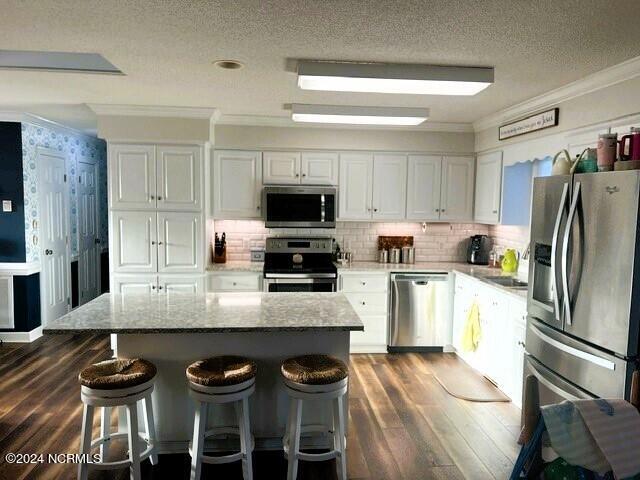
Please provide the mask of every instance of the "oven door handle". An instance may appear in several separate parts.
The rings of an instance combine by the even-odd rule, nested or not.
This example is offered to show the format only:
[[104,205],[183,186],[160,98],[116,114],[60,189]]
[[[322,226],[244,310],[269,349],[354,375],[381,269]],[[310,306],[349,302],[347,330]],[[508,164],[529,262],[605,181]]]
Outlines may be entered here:
[[336,279],[337,275],[333,273],[314,273],[310,274],[288,273],[265,273],[264,276],[265,279],[287,279],[288,281],[291,279],[296,280],[294,279],[304,280],[309,284],[308,280],[319,279]]
[[325,194],[321,194],[320,197],[320,222],[324,223],[325,221],[326,215],[326,211]]

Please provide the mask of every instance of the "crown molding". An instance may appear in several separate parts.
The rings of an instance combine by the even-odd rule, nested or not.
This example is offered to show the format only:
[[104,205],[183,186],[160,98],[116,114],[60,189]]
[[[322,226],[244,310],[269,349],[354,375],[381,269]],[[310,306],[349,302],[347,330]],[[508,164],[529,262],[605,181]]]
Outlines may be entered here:
[[168,106],[136,105],[121,105],[99,104],[86,104],[96,115],[107,116],[130,116],[187,118],[213,120],[214,121],[218,119],[220,114],[218,109],[214,108],[190,107]]
[[384,130],[417,131],[448,132],[474,132],[472,123],[451,123],[433,122],[427,121],[420,125],[416,126],[395,126],[373,125],[352,125],[318,124],[294,122],[290,117],[278,116],[242,115],[236,115],[224,114],[214,123],[218,125],[255,126],[298,128],[350,129],[357,130]]
[[13,122],[27,123],[38,126],[55,129],[59,131],[64,131],[70,134],[91,138],[96,138],[96,135],[53,121],[31,113],[15,110],[0,110],[0,121]]
[[550,107],[556,106],[560,103],[607,87],[633,78],[640,75],[640,55],[621,63],[589,75],[583,78],[558,88],[487,116],[473,122],[473,128],[476,132],[500,125],[505,123]]

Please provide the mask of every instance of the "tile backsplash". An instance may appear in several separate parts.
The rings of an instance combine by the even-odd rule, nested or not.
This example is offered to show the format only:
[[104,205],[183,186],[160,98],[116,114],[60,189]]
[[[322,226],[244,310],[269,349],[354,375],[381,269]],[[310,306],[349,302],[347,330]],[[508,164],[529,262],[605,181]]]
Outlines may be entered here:
[[250,260],[250,248],[264,247],[266,237],[278,235],[308,235],[331,236],[335,238],[342,249],[353,252],[355,261],[377,261],[377,240],[379,235],[413,235],[417,262],[436,261],[465,261],[468,236],[476,234],[489,234],[489,226],[471,223],[464,224],[428,223],[423,233],[421,223],[337,222],[336,229],[269,229],[264,227],[264,222],[257,220],[215,220],[213,230],[218,233],[226,232],[227,244],[227,257],[228,261],[239,260]]
[[529,241],[529,226],[496,225],[491,225],[489,228],[489,234],[492,238],[492,244],[500,250],[504,250],[506,248],[514,248],[521,253],[523,253]]

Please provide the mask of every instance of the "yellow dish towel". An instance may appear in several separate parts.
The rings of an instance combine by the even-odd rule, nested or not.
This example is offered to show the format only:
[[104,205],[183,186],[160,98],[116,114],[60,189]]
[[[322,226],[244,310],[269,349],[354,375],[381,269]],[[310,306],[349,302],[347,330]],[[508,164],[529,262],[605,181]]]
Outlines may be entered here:
[[479,318],[479,309],[477,303],[474,302],[469,312],[466,323],[463,330],[462,339],[462,347],[465,352],[474,352],[478,347],[481,336],[481,328]]

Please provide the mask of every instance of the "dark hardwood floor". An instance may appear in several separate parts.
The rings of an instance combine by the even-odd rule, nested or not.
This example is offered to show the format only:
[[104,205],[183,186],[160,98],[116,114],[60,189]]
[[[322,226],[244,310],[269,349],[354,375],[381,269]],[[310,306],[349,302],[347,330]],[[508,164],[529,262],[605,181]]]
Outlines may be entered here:
[[[351,479],[507,479],[518,452],[516,441],[519,428],[520,410],[509,403],[473,403],[457,399],[447,394],[434,378],[432,369],[435,364],[451,365],[459,360],[452,354],[352,355],[351,371],[348,452],[348,472]],[[82,409],[76,377],[82,366],[107,358],[110,353],[108,336],[75,335],[71,336],[47,336],[31,344],[17,346],[4,344],[0,349],[0,479],[75,479],[76,465],[48,464],[12,465],[4,461],[5,453],[77,453]],[[163,455],[155,468],[144,462],[143,477],[151,479],[188,479],[189,459],[188,455]],[[255,452],[254,469],[256,479],[286,478],[286,464],[281,452]],[[333,462],[312,463],[302,462],[298,479],[336,479]],[[222,466],[204,466],[202,478],[241,479],[241,469],[239,463]],[[128,471],[92,472],[90,479],[128,479]],[[100,416],[96,415],[96,436]]]

